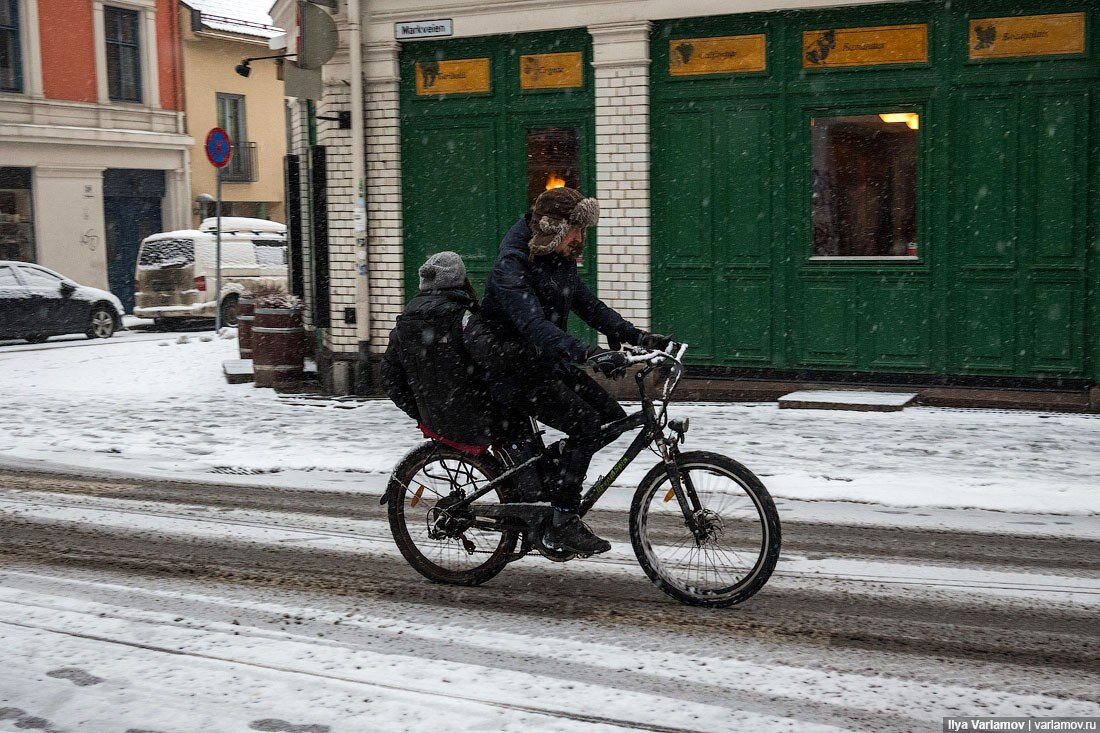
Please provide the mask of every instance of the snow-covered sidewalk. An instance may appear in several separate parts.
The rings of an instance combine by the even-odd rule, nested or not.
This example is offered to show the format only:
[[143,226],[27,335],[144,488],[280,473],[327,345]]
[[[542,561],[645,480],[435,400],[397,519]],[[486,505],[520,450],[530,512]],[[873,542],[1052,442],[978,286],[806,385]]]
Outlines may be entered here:
[[[421,437],[411,422],[387,401],[345,402],[286,398],[250,385],[227,385],[221,375],[222,360],[236,356],[236,341],[197,334],[102,344],[94,348],[0,349],[0,390],[5,408],[0,412],[0,465],[39,462],[43,465],[165,478],[379,493],[391,468]],[[774,495],[786,500],[859,503],[896,508],[945,508],[1060,515],[1100,522],[1100,416],[1008,411],[914,408],[895,413],[781,410],[773,403],[679,403],[673,414],[692,418],[685,450],[714,450],[735,457],[760,475]],[[653,463],[645,454],[627,470],[601,506],[626,507],[634,487]],[[596,458],[591,478],[607,470],[625,447],[626,438]]]

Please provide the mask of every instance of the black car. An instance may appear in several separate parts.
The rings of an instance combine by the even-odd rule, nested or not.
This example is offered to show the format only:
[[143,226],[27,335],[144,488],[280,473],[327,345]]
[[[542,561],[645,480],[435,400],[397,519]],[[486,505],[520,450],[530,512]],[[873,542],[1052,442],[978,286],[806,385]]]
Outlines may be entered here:
[[35,343],[44,342],[49,336],[82,332],[89,338],[110,338],[122,323],[122,306],[118,298],[109,292],[78,284],[63,276],[39,265],[13,261],[0,261],[0,339],[20,338]]

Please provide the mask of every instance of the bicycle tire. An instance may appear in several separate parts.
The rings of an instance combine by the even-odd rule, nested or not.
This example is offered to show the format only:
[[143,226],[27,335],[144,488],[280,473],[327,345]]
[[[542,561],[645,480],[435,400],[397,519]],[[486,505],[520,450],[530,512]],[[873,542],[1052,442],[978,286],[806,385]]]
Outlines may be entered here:
[[[448,447],[428,442],[410,452],[395,469],[387,489],[388,516],[391,532],[401,554],[416,571],[433,582],[469,586],[479,585],[495,577],[510,560],[520,534],[513,530],[498,532],[474,528],[473,537],[462,536],[478,545],[474,554],[467,553],[460,538],[434,539],[428,536],[429,515],[443,499],[456,496],[457,489],[469,495],[479,486],[501,474],[503,470],[498,461],[490,455],[475,456],[463,453]],[[503,487],[482,497],[479,502],[503,502]],[[438,479],[439,476],[463,475],[464,486],[451,479]],[[433,465],[439,466],[432,480],[427,470]],[[423,550],[435,547],[435,560]],[[449,567],[442,563],[445,557],[450,559]],[[410,529],[409,521],[416,522]]]
[[[671,496],[669,479],[663,463],[655,466],[640,483],[633,500],[630,513],[630,535],[637,560],[651,581],[664,593],[686,604],[715,607],[728,607],[748,600],[767,583],[779,558],[781,539],[779,516],[773,501],[765,486],[751,471],[733,459],[711,452],[697,451],[680,454],[677,464],[681,472],[691,478],[704,509],[718,516],[718,538],[730,530],[730,541],[741,542],[741,551],[732,545],[719,545],[715,538],[713,556],[728,566],[748,565],[742,574],[729,576],[736,580],[726,586],[720,580],[722,568],[704,568],[702,558],[692,556],[693,551],[701,555],[704,551],[687,528],[679,503]],[[725,479],[730,485],[727,492],[704,487],[704,482],[695,479],[709,476]],[[715,497],[735,497],[741,492],[746,499],[738,516],[736,503],[726,511],[727,502],[715,503]],[[693,581],[678,577],[677,570],[693,570],[703,576]],[[682,537],[687,538],[672,546],[659,544]],[[749,563],[739,561],[751,551],[755,554]]]

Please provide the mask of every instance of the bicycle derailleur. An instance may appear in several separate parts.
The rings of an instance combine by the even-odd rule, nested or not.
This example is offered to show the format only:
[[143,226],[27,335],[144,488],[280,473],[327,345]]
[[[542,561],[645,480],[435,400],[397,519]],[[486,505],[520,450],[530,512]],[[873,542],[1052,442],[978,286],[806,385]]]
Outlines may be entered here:
[[459,491],[440,500],[427,513],[426,517],[428,534],[430,538],[437,540],[446,539],[455,539],[459,540],[468,554],[473,554],[476,549],[475,543],[465,536],[465,532],[473,525],[473,515],[466,509],[451,513],[450,508],[465,498]]

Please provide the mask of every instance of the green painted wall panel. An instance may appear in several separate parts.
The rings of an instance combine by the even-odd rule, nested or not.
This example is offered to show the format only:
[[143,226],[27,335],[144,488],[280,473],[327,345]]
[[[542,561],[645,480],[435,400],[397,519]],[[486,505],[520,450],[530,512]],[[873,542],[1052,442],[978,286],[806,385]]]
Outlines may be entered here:
[[928,369],[930,365],[930,294],[926,281],[890,283],[876,283],[867,302],[865,317],[860,321],[862,325],[861,339],[869,350],[869,364],[883,371],[905,371],[915,369]]
[[[1093,4],[1087,5],[1089,51],[1084,55],[970,61],[970,18],[1076,11],[1081,4],[1062,0],[957,0],[675,20],[655,24],[652,52],[654,323],[699,332],[699,313],[675,303],[701,289],[707,256],[714,271],[709,296],[719,310],[710,315],[707,364],[1033,377],[1100,376],[1100,184],[1100,103],[1095,99],[1100,81],[1100,39]],[[819,260],[809,258],[810,116],[916,110],[920,115],[917,179],[918,259],[861,261]],[[804,30],[927,22],[929,35],[929,63],[803,70],[800,42]],[[671,78],[668,73],[670,40],[766,32],[769,66],[764,73]],[[692,275],[691,293],[662,277],[661,268],[674,262]],[[665,197],[669,180],[686,182],[674,205]]]
[[499,137],[496,122],[467,117],[461,126],[449,124],[443,127],[411,126],[407,132],[405,150],[405,168],[419,183],[405,189],[405,248],[408,262],[406,292],[415,293],[418,286],[416,271],[428,256],[439,251],[452,250],[462,255],[472,281],[481,290],[498,250],[497,225],[498,177],[493,166],[484,163],[493,160]]
[[1010,373],[1014,370],[1016,346],[1015,327],[1016,295],[1012,281],[973,281],[960,283],[956,291],[956,312],[954,348],[958,357],[957,368],[963,373]]
[[855,309],[857,288],[854,282],[843,280],[834,282],[809,282],[804,285],[798,342],[801,346],[800,360],[805,366],[822,367],[854,367],[857,363],[857,348]]
[[670,329],[676,338],[691,345],[693,358],[703,363],[713,361],[716,353],[713,324],[710,315],[714,312],[713,279],[707,274],[691,276],[687,275],[667,278],[668,291],[675,295],[662,302],[661,312],[667,318],[662,323],[674,324],[674,328]]
[[1078,90],[1071,97],[1042,96],[1033,110],[1038,118],[1033,132],[1035,136],[1035,154],[1034,177],[1036,202],[1034,263],[1079,266],[1084,262],[1084,215],[1086,201],[1083,195],[1087,184],[1087,131],[1083,124],[1087,116],[1087,97]]
[[[655,327],[667,328],[692,344],[692,358],[741,365],[766,365],[772,361],[771,246],[773,232],[771,199],[775,196],[770,176],[761,174],[771,165],[769,139],[774,124],[771,104],[756,102],[739,105],[698,103],[670,112],[654,130],[653,200],[653,239],[657,242],[676,242],[675,246],[655,246],[653,301]],[[698,297],[715,306],[702,317],[698,306],[685,304]]]
[[771,288],[770,278],[760,276],[746,277],[733,275],[718,281],[715,288],[717,308],[714,317],[714,339],[720,351],[726,358],[739,364],[768,364],[772,357],[772,342],[770,296]]
[[[479,292],[497,255],[503,235],[527,209],[527,163],[526,136],[529,128],[576,127],[579,152],[579,186],[588,195],[595,194],[594,75],[591,63],[591,36],[581,28],[552,32],[403,43],[399,61],[401,76],[400,83],[405,290],[408,297],[417,291],[417,270],[427,255],[445,248],[461,252]],[[436,95],[416,95],[415,64],[424,60],[488,59],[490,67],[490,92],[483,93]],[[521,55],[580,51],[583,86],[569,89],[521,89],[520,80]],[[595,291],[599,239],[595,229],[590,230],[581,273],[582,280]],[[593,343],[595,333],[577,317],[570,320],[570,332]]]
[[712,216],[714,200],[714,155],[712,113],[700,110],[671,114],[655,134],[665,139],[666,148],[675,150],[674,158],[663,159],[654,166],[653,187],[654,206],[660,208],[659,224],[654,224],[654,237],[659,241],[675,241],[677,246],[659,248],[656,253],[661,264],[673,268],[696,267],[710,268],[714,263],[712,244]]
[[[654,24],[652,59],[654,324],[681,320],[708,342],[706,363],[823,369],[1029,376],[1100,376],[1100,183],[1100,120],[1097,9],[1088,4],[1090,52],[1078,56],[993,59],[973,63],[967,56],[970,18],[1078,10],[1081,4],[1064,0],[955,0],[669,21]],[[917,182],[919,261],[810,260],[810,117],[832,114],[868,114],[895,110],[921,113]],[[928,23],[930,64],[802,69],[801,36],[807,30],[904,23]],[[668,73],[670,39],[767,32],[767,73],[671,78]],[[703,335],[696,312],[681,303],[702,289],[707,256],[714,272],[708,296],[716,306],[712,331]],[[661,277],[661,266],[674,262],[692,275],[690,290]],[[672,181],[684,187],[674,200],[663,197]]]
[[712,154],[717,161],[718,194],[716,215],[716,240],[720,243],[719,261],[729,264],[769,264],[772,232],[771,205],[772,191],[771,166],[773,116],[769,107],[757,108],[747,106],[717,111],[720,133],[716,139]]
[[962,133],[959,137],[958,155],[961,162],[962,217],[965,234],[960,254],[963,262],[971,266],[1011,266],[1015,256],[1016,228],[1016,101],[1010,98],[978,98],[966,100],[961,117],[957,123]]
[[1030,348],[1024,356],[1031,371],[1057,373],[1080,373],[1082,369],[1082,351],[1084,336],[1082,286],[1078,283],[1034,283],[1029,294],[1030,310]]

